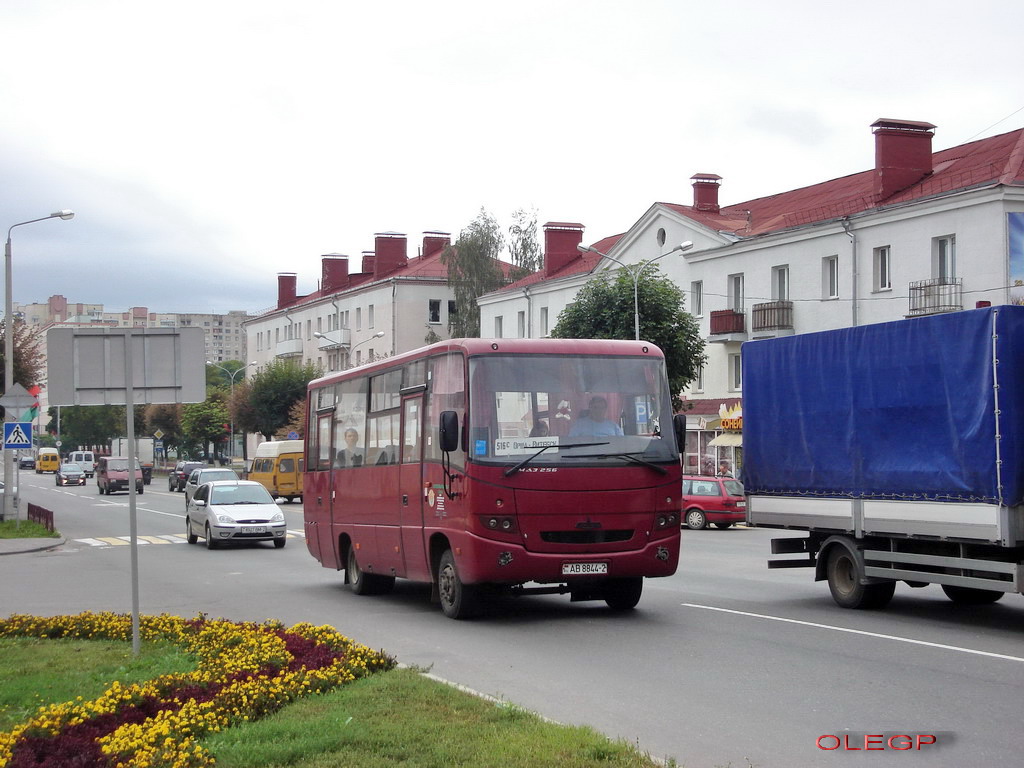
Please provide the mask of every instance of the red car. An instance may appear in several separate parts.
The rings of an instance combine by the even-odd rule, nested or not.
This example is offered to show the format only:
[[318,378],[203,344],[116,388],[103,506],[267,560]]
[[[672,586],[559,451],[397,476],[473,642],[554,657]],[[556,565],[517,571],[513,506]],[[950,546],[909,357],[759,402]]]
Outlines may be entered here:
[[702,476],[683,476],[683,521],[688,528],[698,530],[706,528],[709,522],[722,529],[728,528],[735,523],[745,521],[746,502],[742,483],[730,477]]

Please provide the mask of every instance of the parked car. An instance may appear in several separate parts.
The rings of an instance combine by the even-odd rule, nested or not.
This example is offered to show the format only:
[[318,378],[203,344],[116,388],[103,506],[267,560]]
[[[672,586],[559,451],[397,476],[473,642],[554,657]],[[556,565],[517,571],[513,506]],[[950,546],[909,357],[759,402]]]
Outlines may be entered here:
[[728,528],[735,523],[745,521],[746,503],[742,483],[730,477],[702,476],[683,476],[683,521],[688,528],[698,530],[706,528],[709,522],[722,529]]
[[174,492],[180,492],[184,491],[186,483],[193,470],[209,467],[205,462],[185,461],[183,460],[178,462],[174,468],[168,475],[169,487],[169,491]]
[[[124,457],[114,457],[104,456],[99,458],[96,470],[97,485],[99,494],[110,494],[116,491],[129,490],[129,478],[128,459]],[[141,464],[136,459],[134,473],[136,494],[144,494]]]
[[35,459],[32,455],[28,454],[24,454],[19,457],[19,469],[35,469]]
[[197,488],[186,508],[186,534],[188,543],[195,544],[200,536],[204,537],[207,549],[216,549],[223,543],[249,541],[273,541],[275,548],[283,548],[286,543],[287,529],[284,515],[265,487],[256,481],[234,480],[221,480],[205,483]]
[[86,475],[84,470],[78,463],[62,463],[55,477],[57,486],[78,485],[86,486]]
[[218,480],[239,480],[238,476],[232,469],[207,467],[194,469],[189,476],[184,489],[186,507],[199,486],[207,482]]

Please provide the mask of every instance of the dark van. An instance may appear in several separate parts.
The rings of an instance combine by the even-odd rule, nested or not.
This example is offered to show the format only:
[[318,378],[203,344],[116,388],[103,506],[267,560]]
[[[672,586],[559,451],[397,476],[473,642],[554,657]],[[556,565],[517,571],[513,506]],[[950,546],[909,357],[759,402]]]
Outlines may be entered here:
[[[116,491],[129,491],[129,480],[128,459],[124,457],[114,457],[104,456],[99,458],[96,468],[96,477],[99,494],[110,494]],[[143,494],[143,478],[141,465],[136,459],[135,466],[135,482],[137,494]]]

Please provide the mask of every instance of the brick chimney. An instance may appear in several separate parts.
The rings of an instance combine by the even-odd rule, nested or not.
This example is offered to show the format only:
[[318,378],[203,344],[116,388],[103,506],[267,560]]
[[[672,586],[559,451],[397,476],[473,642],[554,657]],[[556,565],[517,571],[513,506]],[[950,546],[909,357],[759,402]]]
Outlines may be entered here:
[[546,278],[554,274],[580,256],[577,246],[581,243],[585,226],[578,223],[556,222],[548,222],[543,225],[544,237],[544,274]]
[[278,273],[278,297],[277,308],[280,309],[295,302],[297,296],[296,294],[297,278],[296,273]]
[[375,246],[376,258],[374,268],[374,279],[382,278],[407,265],[407,240],[405,234],[393,232],[375,234]]
[[348,256],[340,254],[327,254],[322,256],[321,293],[325,294],[349,288]]
[[690,178],[693,182],[694,198],[693,208],[697,210],[715,213],[720,212],[719,197],[719,188],[722,177],[714,174],[697,173]]
[[932,172],[932,140],[936,126],[929,123],[886,119],[882,118],[872,124],[875,140],[875,158],[874,191],[877,200],[883,200],[921,180]]
[[421,253],[421,258],[427,258],[442,252],[451,243],[450,233],[437,231],[428,231],[423,233],[423,241]]
[[363,251],[361,254],[361,274],[374,274],[375,272],[376,253],[373,251]]

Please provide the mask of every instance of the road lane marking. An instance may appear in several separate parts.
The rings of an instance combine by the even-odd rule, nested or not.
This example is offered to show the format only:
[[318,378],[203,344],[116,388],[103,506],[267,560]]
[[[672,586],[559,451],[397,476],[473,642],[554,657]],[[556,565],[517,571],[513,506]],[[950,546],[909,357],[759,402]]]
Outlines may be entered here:
[[983,651],[962,647],[861,630],[782,617],[697,604],[683,603],[682,606],[742,616],[846,633],[894,641],[992,658],[1020,662],[1024,662],[1024,658],[1010,655]]
[[[131,536],[115,537],[81,538],[72,540],[77,543],[93,547],[123,546],[131,543]],[[141,535],[137,537],[139,545],[158,544],[179,544],[186,543],[186,534],[167,534],[156,536],[147,536]],[[286,538],[305,538],[303,532],[288,530]]]

